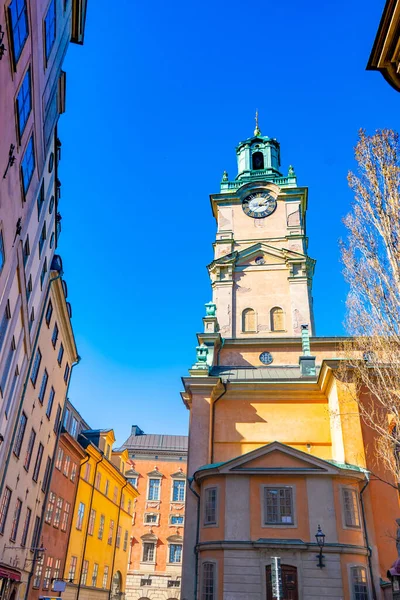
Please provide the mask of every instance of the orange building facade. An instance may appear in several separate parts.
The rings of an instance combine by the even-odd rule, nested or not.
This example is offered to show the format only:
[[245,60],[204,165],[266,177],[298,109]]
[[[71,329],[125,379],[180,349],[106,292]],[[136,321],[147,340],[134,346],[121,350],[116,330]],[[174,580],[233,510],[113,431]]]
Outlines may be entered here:
[[133,426],[131,434],[122,447],[128,450],[132,468],[125,474],[140,493],[135,502],[133,524],[126,590],[126,600],[179,600],[181,596],[181,579],[183,539],[185,515],[187,443],[187,437],[183,436],[145,434],[138,426]]
[[280,143],[260,133],[257,125],[254,135],[237,146],[238,175],[232,182],[225,171],[219,194],[211,195],[211,205],[217,224],[214,261],[208,266],[214,299],[205,306],[204,331],[198,334],[197,359],[184,380],[183,400],[190,413],[188,460],[188,484],[183,562],[182,598],[200,600],[306,600],[325,598],[340,600],[375,600],[390,597],[386,572],[396,558],[396,520],[400,515],[398,492],[388,474],[374,459],[373,432],[362,423],[357,402],[352,401],[350,385],[339,376],[341,339],[315,337],[312,297],[312,284],[315,262],[307,254],[306,219],[308,189],[299,186],[292,166],[285,178],[280,171]]

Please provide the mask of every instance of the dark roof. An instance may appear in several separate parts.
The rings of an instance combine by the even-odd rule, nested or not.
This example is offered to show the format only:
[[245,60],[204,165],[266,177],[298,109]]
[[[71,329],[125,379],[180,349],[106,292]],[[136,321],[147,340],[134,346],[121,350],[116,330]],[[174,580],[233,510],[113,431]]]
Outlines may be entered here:
[[[300,366],[296,365],[283,365],[281,366],[251,367],[235,367],[223,366],[213,367],[210,372],[211,376],[221,377],[224,380],[230,381],[239,380],[301,380]],[[317,374],[315,377],[316,380],[320,369],[321,368],[317,367]]]
[[121,447],[121,449],[136,450],[148,450],[155,451],[153,450],[179,452],[187,452],[188,448],[188,436],[156,434],[143,434],[141,435],[130,435]]

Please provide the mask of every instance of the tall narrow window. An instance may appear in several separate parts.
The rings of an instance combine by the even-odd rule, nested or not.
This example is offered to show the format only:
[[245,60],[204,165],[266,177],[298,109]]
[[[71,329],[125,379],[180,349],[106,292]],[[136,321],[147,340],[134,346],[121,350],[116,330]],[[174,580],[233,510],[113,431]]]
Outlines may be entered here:
[[106,564],[104,567],[102,586],[102,588],[105,589],[107,588],[108,578],[109,568]]
[[30,251],[29,234],[28,234],[26,238],[25,242],[23,246],[23,262],[24,266],[25,266],[30,255]]
[[32,478],[36,483],[37,481],[39,476],[41,465],[43,455],[44,447],[41,443],[39,445],[35,463],[34,471],[33,472]]
[[57,323],[55,323],[51,339],[53,347],[55,347],[57,343],[59,332],[58,326]]
[[182,557],[182,544],[170,544],[169,549],[169,562],[172,563],[181,563]]
[[45,320],[46,320],[46,324],[49,326],[51,319],[53,311],[53,308],[51,300],[49,300],[48,307],[47,305]]
[[77,518],[76,529],[81,530],[82,530],[84,516],[85,510],[85,504],[81,502],[80,501],[78,509]]
[[13,360],[16,347],[14,336],[11,342],[10,347],[5,360],[0,382],[0,391],[4,397],[4,394],[11,366]]
[[64,476],[69,477],[69,473],[71,460],[69,455],[67,455],[65,456],[63,472]]
[[173,480],[173,493],[172,500],[176,502],[183,502],[185,498],[185,481],[183,480]]
[[5,254],[4,245],[3,234],[1,230],[0,233],[0,274],[4,266],[5,260]]
[[64,375],[64,380],[66,384],[68,381],[69,374],[70,370],[69,364],[67,363],[65,368]]
[[61,563],[61,559],[56,559],[55,562],[55,564],[53,572],[53,581],[55,581],[59,579],[60,575]]
[[24,547],[26,546],[27,538],[29,530],[30,523],[31,517],[32,512],[30,508],[27,508],[26,511],[25,521],[24,524],[21,539],[21,546]]
[[35,160],[34,147],[33,134],[29,140],[23,157],[21,163],[21,169],[23,185],[24,194],[26,194],[28,190],[35,168]]
[[14,448],[14,452],[15,456],[19,457],[20,455],[22,445],[26,428],[27,421],[27,417],[25,413],[22,413],[19,420],[19,423],[15,440]]
[[149,481],[148,496],[148,500],[157,501],[160,499],[160,479],[156,478],[150,478]]
[[285,329],[284,316],[284,312],[282,308],[278,307],[275,307],[271,309],[270,314],[270,321],[271,331],[284,331]]
[[85,586],[87,582],[88,571],[89,567],[89,561],[84,559],[82,567],[81,580],[81,585]]
[[95,562],[93,566],[92,581],[92,587],[96,587],[97,583],[98,571],[99,565],[96,563]]
[[9,7],[9,15],[11,27],[12,48],[13,52],[14,64],[16,65],[22,52],[24,45],[29,33],[26,0],[12,0],[12,1]]
[[154,562],[155,558],[155,543],[153,542],[144,542],[143,545],[143,554],[142,561],[145,562]]
[[34,588],[38,588],[40,587],[42,572],[44,559],[44,555],[42,553],[38,558],[36,562],[35,575],[34,574],[33,586]]
[[64,508],[63,517],[61,525],[61,529],[62,531],[66,531],[68,527],[68,523],[70,511],[70,503],[66,502],[65,501]]
[[42,586],[45,590],[49,589],[51,581],[51,577],[53,562],[53,557],[47,557],[47,562],[45,571],[43,579],[43,586]]
[[94,531],[96,514],[96,510],[95,509],[91,509],[89,522],[88,529],[88,535],[93,535]]
[[114,521],[112,520],[110,520],[109,531],[107,542],[110,545],[112,545],[113,536],[114,528]]
[[264,158],[263,153],[258,151],[259,152],[255,152],[252,156],[252,169],[255,170],[259,170],[264,169]]
[[68,579],[70,582],[74,582],[76,570],[77,562],[77,557],[75,556],[71,556],[71,560],[68,575]]
[[33,385],[35,386],[37,380],[38,374],[40,367],[42,356],[40,349],[37,349],[32,369],[31,377],[30,378]]
[[255,311],[251,308],[246,308],[242,313],[242,331],[245,332],[256,332],[256,318]]
[[33,289],[32,276],[33,275],[30,275],[28,281],[26,291],[26,293],[27,300],[28,302],[31,295]]
[[342,488],[343,499],[344,517],[346,527],[360,528],[360,522],[356,490],[348,488]]
[[36,437],[36,433],[34,429],[32,428],[28,442],[25,458],[24,465],[25,470],[28,471],[30,466],[32,455]]
[[116,548],[120,548],[121,537],[122,531],[122,527],[120,526],[119,525],[117,529],[116,540]]
[[56,17],[55,0],[51,0],[45,19],[44,23],[45,27],[45,50],[46,60],[48,60],[55,41],[56,35]]
[[98,539],[101,540],[103,539],[104,528],[105,522],[105,516],[101,514],[100,518],[98,534]]
[[32,536],[31,547],[32,550],[37,549],[39,545],[40,522],[41,520],[40,515],[35,517],[35,522]]
[[63,498],[59,497],[57,500],[54,517],[53,524],[54,527],[57,528],[59,527],[61,516],[63,504]]
[[[37,206],[38,220],[40,220],[40,216],[42,208],[44,204],[45,200],[44,181],[43,181],[41,186],[40,189],[39,194],[37,198]],[[39,240],[39,257],[40,259],[41,249],[41,240]]]
[[362,567],[351,567],[351,575],[353,596],[354,600],[369,600],[368,589],[366,568]]
[[91,465],[90,463],[86,463],[83,478],[86,482],[89,482],[90,478],[91,470]]
[[125,530],[124,537],[123,546],[123,550],[126,551],[127,551],[128,543],[128,538],[129,534],[128,530]]
[[57,361],[59,365],[60,366],[61,366],[63,358],[64,352],[64,348],[62,343],[61,342],[58,354]]
[[206,488],[204,492],[204,525],[213,525],[217,523],[217,488]]
[[48,486],[51,470],[51,459],[49,456],[47,459],[45,471],[42,483],[42,488],[41,488],[43,492],[46,492]]
[[47,267],[47,256],[44,261],[40,277],[41,291],[43,288],[43,287],[47,272],[48,268]]
[[216,595],[215,570],[215,563],[205,562],[202,566],[202,592],[201,596],[202,600],[216,600],[217,596]]
[[46,415],[48,419],[50,419],[52,411],[53,403],[54,403],[55,391],[53,387],[51,387],[46,410]]
[[19,370],[18,365],[17,365],[14,372],[11,384],[9,389],[8,394],[7,400],[5,408],[5,413],[6,417],[8,417],[14,395],[16,385],[18,380],[19,374]]
[[50,492],[49,498],[46,510],[45,519],[46,523],[51,523],[53,517],[54,507],[55,507],[56,495],[54,492]]
[[54,433],[57,433],[60,423],[61,419],[61,415],[62,411],[61,407],[58,403],[57,409],[56,416],[54,424]]
[[12,491],[7,487],[6,486],[3,496],[0,507],[0,534],[4,534],[4,531],[8,513],[11,497]]
[[11,541],[15,541],[16,539],[19,525],[22,507],[22,501],[21,499],[17,499],[14,511],[12,526],[11,530],[10,539]]
[[8,327],[11,316],[10,305],[9,300],[7,300],[3,314],[0,323],[0,351],[2,348],[5,340]]
[[43,247],[47,237],[46,226],[46,222],[44,222],[39,240],[38,251],[39,249],[39,258],[41,258]]
[[38,397],[40,403],[43,404],[44,398],[46,391],[48,380],[48,373],[46,369],[45,368],[42,378],[42,380],[39,392]]
[[57,458],[55,464],[55,468],[61,471],[63,462],[63,458],[64,454],[63,448],[59,447],[61,448],[58,448]]
[[28,68],[20,88],[17,98],[17,103],[18,125],[20,139],[21,139],[29,116],[32,108],[31,81],[31,73],[30,68]]
[[265,495],[264,520],[265,524],[274,524],[283,525],[288,524],[290,525],[294,523],[293,510],[292,488],[288,487],[282,487],[280,488],[265,488]]

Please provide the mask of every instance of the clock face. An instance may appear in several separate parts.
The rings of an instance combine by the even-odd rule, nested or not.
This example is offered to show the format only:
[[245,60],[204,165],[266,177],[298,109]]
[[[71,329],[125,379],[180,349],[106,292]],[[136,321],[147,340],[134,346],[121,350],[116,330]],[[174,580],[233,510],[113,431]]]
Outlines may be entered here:
[[269,365],[273,362],[273,358],[270,352],[265,351],[260,354],[259,359],[264,365]]
[[265,191],[258,191],[260,192],[255,192],[244,198],[242,205],[243,210],[245,213],[247,215],[254,218],[263,218],[268,216],[273,213],[276,208],[277,204],[276,200],[269,192]]

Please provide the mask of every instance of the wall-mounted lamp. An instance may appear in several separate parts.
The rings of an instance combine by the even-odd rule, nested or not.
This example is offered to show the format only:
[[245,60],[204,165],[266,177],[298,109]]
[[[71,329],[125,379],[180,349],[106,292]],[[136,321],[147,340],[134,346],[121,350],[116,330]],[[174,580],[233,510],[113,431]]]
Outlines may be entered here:
[[318,525],[318,529],[316,534],[315,537],[320,550],[319,549],[319,553],[317,557],[318,558],[318,562],[317,567],[321,568],[325,567],[325,563],[324,565],[323,560],[324,557],[322,553],[323,548],[325,543],[325,535],[322,531],[320,525]]

